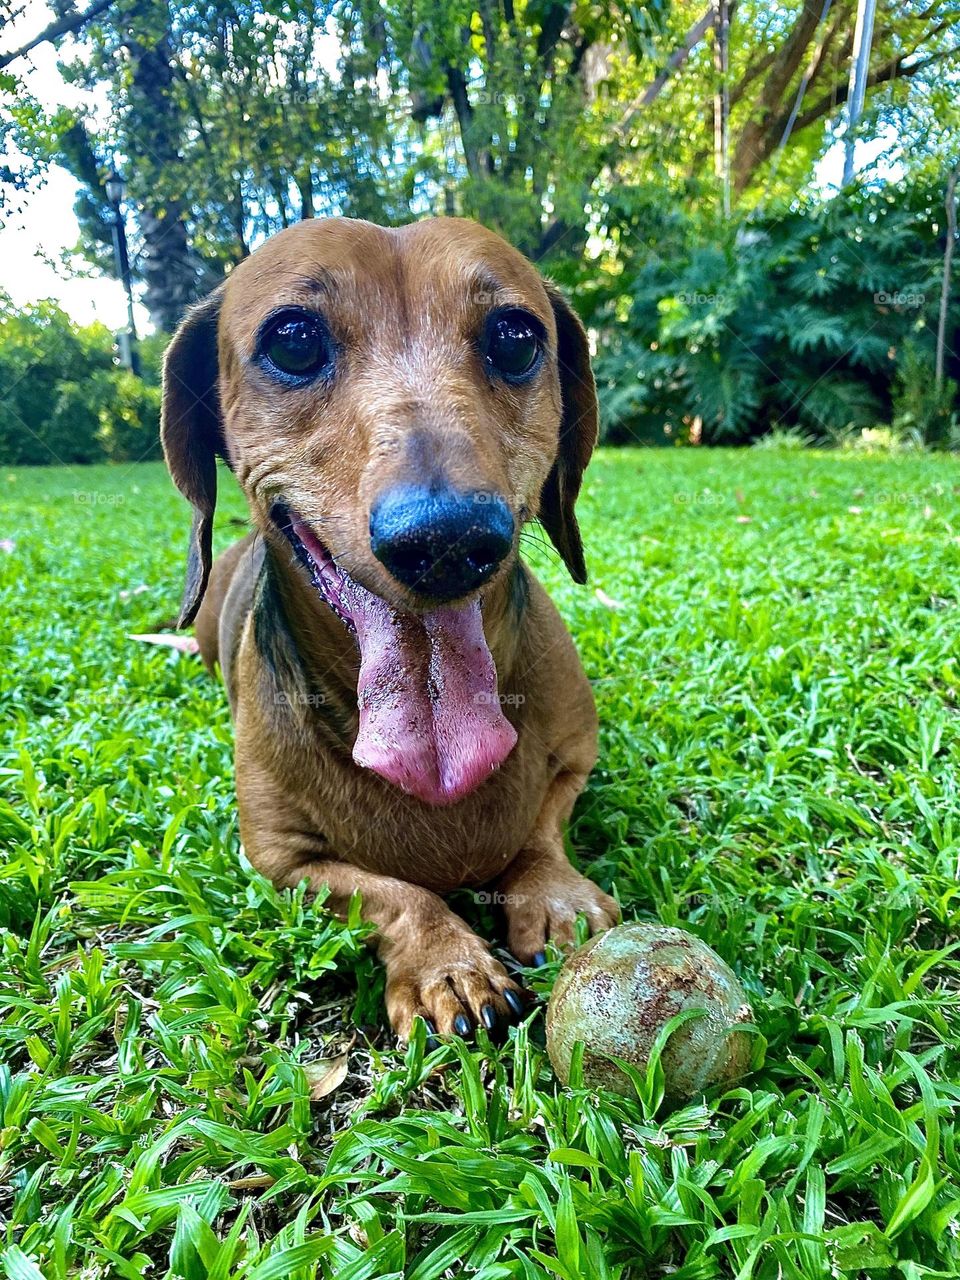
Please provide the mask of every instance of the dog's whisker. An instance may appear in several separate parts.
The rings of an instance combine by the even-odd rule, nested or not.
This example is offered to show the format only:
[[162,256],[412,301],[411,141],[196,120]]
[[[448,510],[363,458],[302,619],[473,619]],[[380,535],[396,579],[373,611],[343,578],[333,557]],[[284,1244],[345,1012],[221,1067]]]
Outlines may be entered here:
[[520,543],[521,549],[526,551],[535,550],[553,562],[562,564],[562,558],[550,542],[543,538],[521,535]]

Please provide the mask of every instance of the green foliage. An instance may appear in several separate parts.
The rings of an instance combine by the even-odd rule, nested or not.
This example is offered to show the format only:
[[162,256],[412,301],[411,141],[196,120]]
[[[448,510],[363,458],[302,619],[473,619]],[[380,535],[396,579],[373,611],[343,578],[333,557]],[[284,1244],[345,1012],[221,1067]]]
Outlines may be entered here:
[[[590,874],[619,893],[627,916],[690,928],[734,966],[751,995],[760,1032],[756,1068],[740,1087],[671,1110],[648,1080],[628,1099],[557,1086],[544,1056],[540,1010],[505,1045],[445,1043],[427,1054],[422,1037],[401,1055],[378,1029],[383,984],[356,919],[342,924],[298,893],[277,893],[241,861],[232,774],[232,734],[224,692],[191,657],[129,641],[175,611],[189,514],[160,465],[75,472],[25,471],[0,475],[3,530],[17,545],[0,553],[0,997],[0,1270],[13,1277],[156,1276],[163,1280],[450,1280],[642,1280],[662,1274],[693,1280],[955,1275],[960,1271],[958,836],[960,832],[960,648],[954,535],[960,520],[960,464],[946,456],[786,452],[603,450],[588,473],[580,513],[597,595],[571,585],[544,551],[535,561],[570,624],[595,689],[602,721],[601,759],[576,814],[570,841]],[[360,1030],[340,1089],[312,1102],[313,1065],[347,1046]],[[227,474],[216,532],[218,550],[235,537],[244,506]],[[527,979],[544,996],[557,969],[554,958]]]
[[0,298],[0,459],[9,464],[31,464],[89,462],[100,456],[97,440],[100,404],[113,367],[110,335],[102,326],[78,327],[53,303],[43,301],[20,312],[7,298]]
[[110,399],[109,406],[101,408],[98,441],[105,457],[113,462],[140,461],[160,457],[162,453],[159,434],[160,390],[158,386],[151,386],[129,370],[119,369],[114,372],[108,392]]
[[942,387],[936,386],[935,363],[932,352],[909,339],[903,345],[892,392],[892,424],[901,436],[912,436],[920,442],[942,446],[947,443],[954,447],[958,444],[957,411],[957,385],[953,380],[945,379]]
[[42,302],[20,309],[0,293],[0,465],[89,463],[107,458],[114,461],[136,461],[159,456],[159,392],[156,367],[156,340],[147,340],[147,380],[143,381],[118,366],[111,334],[103,325],[78,326],[53,302]]
[[[587,317],[601,332],[597,373],[608,438],[743,442],[778,427],[799,429],[815,439],[829,440],[844,429],[894,421],[933,445],[944,442],[954,387],[937,407],[929,403],[942,266],[942,221],[938,190],[896,185],[718,226],[676,212],[657,223],[657,238],[650,239],[651,200],[646,193],[624,192],[607,216],[617,240],[612,261],[585,278],[581,292]],[[955,302],[950,314],[951,336],[960,321],[960,306]]]
[[[818,15],[810,0],[744,0],[731,7],[726,95],[719,84],[717,39],[700,0],[593,3],[580,0],[268,0],[257,4],[115,0],[60,46],[62,77],[99,107],[42,105],[31,96],[17,57],[0,83],[0,165],[13,198],[52,162],[64,165],[81,184],[76,205],[83,254],[101,270],[111,271],[110,220],[101,182],[115,161],[127,172],[133,268],[156,326],[171,331],[188,302],[213,288],[261,239],[304,217],[341,214],[395,225],[429,213],[461,213],[490,225],[534,259],[559,270],[582,259],[608,200],[620,207],[624,190],[651,193],[663,211],[672,203],[709,219],[721,210],[724,185],[741,214],[809,192],[843,109],[856,9],[855,0],[836,0]],[[884,143],[882,174],[898,168],[933,180],[956,161],[960,121],[957,103],[960,0],[941,0],[935,10],[888,5],[872,42],[868,108],[860,131]],[[737,396],[717,369],[704,371],[714,381],[703,408],[732,410]],[[726,185],[716,145],[716,102],[729,103]],[[843,411],[827,385],[818,410]],[[813,325],[806,340],[819,346],[830,335]]]

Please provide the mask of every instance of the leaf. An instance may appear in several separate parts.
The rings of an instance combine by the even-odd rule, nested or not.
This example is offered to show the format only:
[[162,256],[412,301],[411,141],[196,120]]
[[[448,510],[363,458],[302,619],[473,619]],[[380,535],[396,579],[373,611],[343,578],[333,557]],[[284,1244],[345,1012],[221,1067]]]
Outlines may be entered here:
[[301,1243],[282,1248],[272,1253],[257,1265],[248,1274],[245,1280],[286,1280],[293,1272],[315,1261],[331,1252],[336,1242],[332,1236],[318,1234]]
[[35,1261],[26,1255],[18,1246],[14,1245],[7,1249],[0,1257],[0,1262],[3,1266],[8,1280],[44,1280],[43,1274]]
[[305,1065],[303,1069],[309,1088],[311,1100],[317,1101],[335,1092],[345,1080],[348,1073],[349,1061],[349,1050],[333,1058],[320,1060]]
[[896,1259],[887,1240],[874,1222],[856,1222],[847,1224],[824,1233],[830,1257],[835,1267],[841,1271],[861,1272],[895,1265]]
[[601,1163],[597,1158],[589,1153],[572,1148],[556,1148],[549,1153],[548,1160],[563,1165],[594,1169],[601,1168]]
[[928,1159],[925,1155],[921,1160],[917,1174],[913,1182],[899,1202],[887,1226],[886,1235],[891,1239],[913,1221],[919,1218],[936,1193],[937,1185]]
[[179,635],[163,633],[145,633],[143,634],[130,634],[128,638],[135,641],[146,644],[171,648],[180,652],[193,655],[199,653],[199,643],[193,635]]

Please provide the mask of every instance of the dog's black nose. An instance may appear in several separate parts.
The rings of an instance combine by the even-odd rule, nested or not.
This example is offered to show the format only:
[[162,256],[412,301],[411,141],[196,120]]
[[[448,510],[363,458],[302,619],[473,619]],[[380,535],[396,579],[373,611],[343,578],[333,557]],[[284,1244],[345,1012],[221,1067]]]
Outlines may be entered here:
[[417,593],[438,601],[452,601],[479,587],[491,577],[512,546],[514,519],[505,501],[498,495],[482,492],[462,493],[450,489],[430,490],[403,486],[386,492],[372,509],[370,520],[371,547],[374,555],[397,581]]

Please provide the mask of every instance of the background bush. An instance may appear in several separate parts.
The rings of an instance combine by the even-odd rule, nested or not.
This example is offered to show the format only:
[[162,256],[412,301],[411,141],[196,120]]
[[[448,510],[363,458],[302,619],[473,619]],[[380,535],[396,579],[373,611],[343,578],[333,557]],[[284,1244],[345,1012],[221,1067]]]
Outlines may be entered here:
[[119,365],[111,333],[102,325],[77,326],[55,303],[43,301],[18,310],[7,295],[0,294],[0,465],[78,464],[105,460],[130,461],[159,457],[159,362],[165,338],[149,339],[141,346],[142,379]]
[[[913,185],[868,192],[858,190],[830,201],[718,224],[698,217],[691,207],[662,208],[644,190],[622,190],[609,214],[610,256],[578,281],[582,310],[600,337],[596,366],[607,440],[743,442],[776,428],[796,428],[815,440],[828,441],[849,428],[891,425],[933,444],[947,443],[956,399],[955,382],[937,396],[932,383],[944,245],[942,189]],[[950,350],[959,319],[955,289],[948,333]]]
[[[719,222],[694,202],[671,202],[656,188],[622,188],[606,210],[601,252],[585,264],[555,270],[597,338],[596,369],[606,441],[748,443],[771,431],[795,430],[813,442],[832,443],[852,429],[889,426],[896,435],[939,447],[958,444],[956,376],[960,305],[954,288],[948,327],[949,378],[941,391],[934,385],[934,358],[944,250],[942,186],[913,183],[851,192],[830,200]],[[119,367],[111,334],[102,325],[78,326],[52,302],[42,302],[19,312],[0,294],[0,464],[138,460],[159,457],[160,362],[167,335],[161,333],[140,342],[142,379]]]

